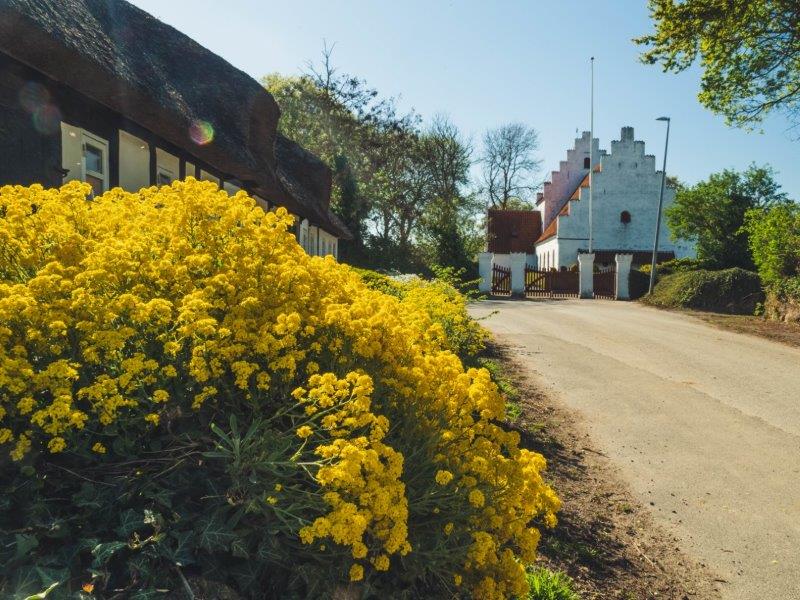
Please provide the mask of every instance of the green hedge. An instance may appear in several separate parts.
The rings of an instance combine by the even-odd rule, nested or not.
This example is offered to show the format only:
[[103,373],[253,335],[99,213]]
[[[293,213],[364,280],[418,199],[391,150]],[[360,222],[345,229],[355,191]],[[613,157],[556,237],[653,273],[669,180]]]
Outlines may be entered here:
[[[678,258],[665,261],[658,264],[657,269],[657,276],[667,275],[679,272],[696,271],[694,270],[706,269],[710,266],[709,261],[700,259],[685,257],[687,258]],[[639,266],[639,270],[649,276],[651,269],[650,263]]]
[[796,322],[800,323],[800,276],[796,276],[782,279],[777,283],[767,287],[766,299],[764,304],[765,312],[765,316],[769,319],[788,322]]
[[759,303],[763,302],[764,296],[759,277],[756,273],[739,268],[733,268],[717,271],[700,270],[685,272],[678,272],[660,277],[651,295],[643,297],[643,301],[654,306],[669,308],[688,308],[707,311],[735,314],[753,314]]
[[648,266],[648,272],[641,270],[631,270],[629,277],[629,295],[632,300],[638,299],[647,294],[649,286],[650,275]]

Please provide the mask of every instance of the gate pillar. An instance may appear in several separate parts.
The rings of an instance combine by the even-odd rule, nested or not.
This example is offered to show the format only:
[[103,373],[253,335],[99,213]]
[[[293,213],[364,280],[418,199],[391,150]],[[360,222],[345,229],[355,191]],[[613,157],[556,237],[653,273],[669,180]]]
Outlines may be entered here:
[[579,271],[579,297],[583,299],[591,299],[595,296],[593,290],[594,276],[593,272],[595,253],[578,253]]
[[511,278],[511,290],[512,296],[519,296],[524,297],[526,285],[525,282],[525,269],[527,262],[527,255],[524,253],[511,253],[510,256]]
[[488,293],[492,291],[492,270],[494,255],[490,252],[483,252],[478,254],[478,264],[480,281],[479,284],[479,291],[481,292]]
[[616,291],[615,300],[630,300],[630,295],[629,284],[631,267],[633,254],[616,254],[615,258],[616,266]]

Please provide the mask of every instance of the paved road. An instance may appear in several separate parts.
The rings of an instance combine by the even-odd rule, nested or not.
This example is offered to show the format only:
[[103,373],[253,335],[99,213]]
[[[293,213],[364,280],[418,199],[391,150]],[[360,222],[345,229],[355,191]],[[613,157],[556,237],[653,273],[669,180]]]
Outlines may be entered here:
[[720,330],[688,316],[647,308],[637,304],[607,301],[556,300],[550,301],[487,301],[470,308],[475,317],[498,311],[482,323],[516,348],[524,365],[551,386],[566,405],[583,413],[594,440],[620,469],[637,497],[651,509],[657,522],[678,537],[683,551],[709,566],[722,581],[723,598],[755,600],[800,600],[800,350],[755,337]]

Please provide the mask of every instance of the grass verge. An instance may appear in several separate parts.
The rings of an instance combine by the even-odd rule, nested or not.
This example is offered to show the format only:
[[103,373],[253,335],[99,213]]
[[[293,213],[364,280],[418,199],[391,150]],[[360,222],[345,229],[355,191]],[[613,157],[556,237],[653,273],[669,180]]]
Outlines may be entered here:
[[531,570],[528,574],[527,578],[530,589],[529,600],[580,600],[580,596],[573,589],[574,584],[571,578],[562,572],[555,572],[545,568],[538,567]]

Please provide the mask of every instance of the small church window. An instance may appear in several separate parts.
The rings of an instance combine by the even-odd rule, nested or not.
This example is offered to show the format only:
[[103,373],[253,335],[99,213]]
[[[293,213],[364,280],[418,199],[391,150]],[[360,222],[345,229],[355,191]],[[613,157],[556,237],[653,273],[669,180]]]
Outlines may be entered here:
[[590,159],[589,157],[585,157],[584,160],[584,168],[586,169],[590,168]]
[[631,216],[630,212],[626,211],[622,211],[620,215],[620,219],[621,223],[625,224],[629,224],[631,221]]

